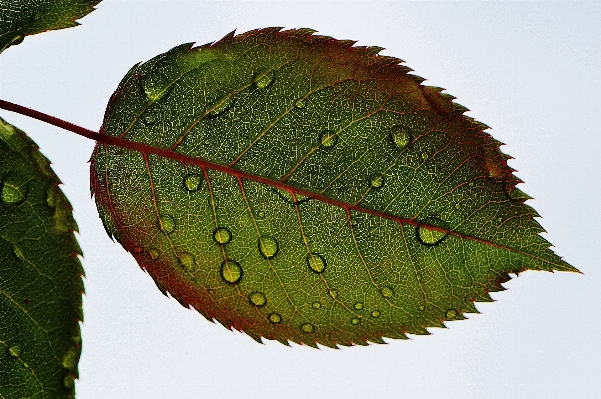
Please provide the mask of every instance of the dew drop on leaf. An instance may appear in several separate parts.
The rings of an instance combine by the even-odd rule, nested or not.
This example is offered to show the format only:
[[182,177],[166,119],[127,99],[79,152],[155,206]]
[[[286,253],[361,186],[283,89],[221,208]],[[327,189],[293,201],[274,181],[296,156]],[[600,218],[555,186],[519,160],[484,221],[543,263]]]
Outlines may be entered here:
[[188,253],[183,253],[178,259],[180,265],[188,271],[193,271],[196,265],[195,259],[193,255]]
[[322,303],[315,301],[317,302],[313,302],[312,307],[316,309],[320,309],[322,305],[320,304]]
[[24,197],[20,190],[6,183],[2,185],[2,191],[1,195],[4,202],[8,204],[16,204],[24,200]]
[[228,259],[223,262],[221,266],[220,273],[222,277],[227,283],[234,284],[240,281],[243,272],[241,265],[237,262],[233,260]]
[[215,108],[208,112],[207,116],[210,117],[215,117],[222,114],[226,111],[233,106],[235,101],[233,97],[230,96],[217,102],[214,106]]
[[338,291],[335,289],[330,289],[329,292],[330,297],[333,297],[331,298],[336,299],[338,296]]
[[295,102],[295,106],[297,109],[301,109],[305,107],[306,106],[306,102],[304,98],[300,98]]
[[213,240],[217,243],[222,244],[226,244],[230,242],[232,238],[232,234],[231,234],[230,230],[224,227],[219,227],[214,230],[213,236]]
[[428,153],[424,152],[421,154],[421,158],[425,161],[428,160],[429,156]]
[[281,315],[277,313],[271,313],[268,317],[269,321],[274,324],[278,324],[281,323],[282,319]]
[[7,353],[10,357],[17,358],[20,356],[22,350],[20,346],[18,345],[14,345],[7,348]]
[[431,229],[421,224],[416,227],[416,237],[419,242],[424,245],[429,246],[434,246],[439,244],[448,236],[449,232],[448,225],[442,220],[436,217],[429,217],[423,221],[423,224],[434,226],[444,229],[442,231]]
[[260,219],[264,219],[265,217],[265,212],[263,211],[259,211],[257,214],[257,218]]
[[254,305],[258,307],[264,306],[266,304],[267,300],[266,296],[261,292],[252,292],[249,296],[249,302]]
[[380,311],[376,310],[375,310],[371,312],[371,316],[375,318],[379,317],[380,315]]
[[306,258],[308,267],[313,271],[317,273],[322,273],[325,271],[326,267],[326,262],[324,258],[319,254],[315,253],[309,253]]
[[25,259],[22,253],[17,247],[13,245],[13,251],[16,257],[22,261],[26,260]]
[[254,81],[257,88],[260,89],[265,89],[271,85],[274,82],[275,78],[275,71],[271,70],[266,73],[257,74]]
[[310,323],[303,323],[300,328],[301,328],[301,332],[302,331],[305,333],[310,333],[314,332],[314,326]]
[[169,215],[161,215],[159,221],[159,226],[161,230],[168,234],[173,232],[175,230],[176,224],[173,218]]
[[425,306],[423,305],[419,305],[418,308],[419,311],[423,311],[425,310]]
[[399,125],[395,125],[390,130],[391,138],[396,145],[399,149],[403,149],[408,146],[411,141],[411,134],[405,129]]
[[332,148],[336,145],[338,141],[338,137],[333,130],[325,130],[321,133],[320,138],[320,142],[322,147],[327,148]]
[[360,323],[360,319],[358,318],[352,318],[351,320],[351,324],[354,325],[359,325]]
[[356,304],[355,302],[354,308],[358,310],[360,310],[364,308],[364,306],[362,302],[357,302]]
[[381,175],[372,175],[370,178],[370,184],[372,188],[377,189],[382,187],[384,183],[384,177]]
[[197,174],[189,174],[184,177],[183,183],[186,190],[190,192],[196,192],[201,188],[201,184],[203,180],[203,177]]
[[392,289],[389,287],[386,286],[380,289],[380,291],[381,295],[386,298],[390,298],[392,297],[394,293]]
[[271,259],[276,256],[279,251],[279,246],[277,241],[274,237],[268,236],[261,236],[258,241],[259,250],[262,256],[267,259]]
[[452,309],[451,309],[446,312],[446,317],[449,319],[454,319],[457,315],[457,314],[456,310]]

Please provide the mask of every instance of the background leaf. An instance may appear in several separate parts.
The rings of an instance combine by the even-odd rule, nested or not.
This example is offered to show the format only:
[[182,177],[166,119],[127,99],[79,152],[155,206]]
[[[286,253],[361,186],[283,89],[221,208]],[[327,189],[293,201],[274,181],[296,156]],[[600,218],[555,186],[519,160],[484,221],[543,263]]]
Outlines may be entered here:
[[37,397],[42,398],[75,398],[74,379],[78,377],[78,363],[81,350],[81,341],[79,321],[83,320],[81,297],[84,289],[82,281],[83,270],[78,257],[81,251],[73,233],[77,229],[69,202],[58,187],[60,181],[49,166],[49,162],[38,150],[37,146],[20,130],[0,119],[0,237],[0,348],[0,397],[5,398]]
[[75,20],[81,18],[94,10],[93,6],[97,4],[102,0],[3,0],[0,9],[0,53],[10,46],[19,44],[23,41],[25,36],[53,30],[77,26],[78,24]]
[[499,290],[511,274],[528,269],[576,271],[549,250],[534,210],[522,203],[528,197],[514,186],[518,183],[494,139],[482,131],[488,127],[463,115],[466,110],[439,88],[425,86],[398,59],[376,55],[382,48],[351,47],[354,42],[313,35],[310,29],[286,31],[271,27],[237,36],[230,34],[215,44],[193,49],[185,44],[130,70],[109,102],[103,127],[104,133],[174,151],[170,159],[103,145],[96,148],[92,161],[91,185],[106,229],[147,269],[163,292],[170,292],[180,303],[252,336],[330,346],[381,342],[381,336],[404,338],[406,333],[425,334],[429,326],[443,326],[443,321],[462,319],[464,313],[475,312],[474,301],[490,301],[489,292]]

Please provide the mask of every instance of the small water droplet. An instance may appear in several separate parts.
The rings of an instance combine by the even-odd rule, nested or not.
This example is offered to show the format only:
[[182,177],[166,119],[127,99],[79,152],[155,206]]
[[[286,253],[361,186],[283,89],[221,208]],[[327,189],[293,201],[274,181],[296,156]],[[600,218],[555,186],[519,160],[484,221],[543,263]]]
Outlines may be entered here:
[[148,112],[146,113],[145,113],[143,117],[142,116],[143,122],[147,125],[152,125],[156,123],[157,121],[157,115],[152,112]]
[[382,187],[384,183],[384,177],[381,175],[373,175],[371,176],[370,177],[370,184],[373,189],[377,189]]
[[68,389],[70,389],[74,388],[74,382],[75,378],[73,375],[69,374],[70,375],[65,376],[63,382],[64,387]]
[[255,77],[254,81],[258,89],[264,89],[268,87],[274,82],[275,76],[275,70],[271,70],[266,73],[258,74]]
[[411,136],[410,132],[399,125],[391,127],[390,131],[391,137],[393,141],[397,146],[398,148],[403,149],[408,146],[411,141]]
[[57,190],[56,186],[51,186],[47,191],[47,196],[46,201],[48,206],[52,208],[55,208],[56,204],[56,198],[55,198],[57,194],[56,191]]
[[319,309],[320,309],[322,305],[321,304],[320,302],[313,302],[312,306],[314,307],[312,308]]
[[309,323],[303,323],[300,327],[303,332],[306,333],[310,333],[314,332],[314,328],[315,329],[313,325]]
[[24,256],[20,250],[15,246],[13,244],[13,251],[16,257],[22,261],[26,260],[25,259]]
[[169,215],[161,215],[159,221],[159,226],[161,230],[168,234],[172,233],[175,230],[176,226],[175,220]]
[[428,153],[424,152],[421,154],[421,158],[425,161],[428,160],[429,156]]
[[474,181],[471,181],[468,183],[469,187],[473,187],[475,185]]
[[207,116],[210,117],[215,117],[222,114],[228,110],[233,106],[235,101],[233,97],[230,96],[217,102],[214,109],[209,112],[208,112]]
[[338,291],[334,289],[330,289],[332,290],[329,290],[329,295],[334,299],[336,299],[338,296]]
[[300,98],[295,102],[295,106],[297,109],[301,109],[305,107],[306,106],[306,102],[304,98]]
[[2,191],[1,195],[4,202],[8,204],[17,204],[24,200],[24,196],[19,189],[11,185],[4,183],[2,186]]
[[376,310],[375,310],[371,312],[371,316],[375,318],[379,317],[380,315],[380,311]]
[[504,218],[500,217],[497,219],[499,223],[503,221],[503,219]]
[[446,312],[446,317],[449,319],[454,319],[457,315],[457,314],[456,310],[452,309],[451,309]]
[[314,253],[309,253],[306,259],[308,267],[313,271],[317,273],[323,273],[325,270],[327,265],[325,260],[320,254]]
[[382,288],[381,288],[380,292],[382,296],[386,298],[390,298],[393,296],[394,292],[390,287],[386,286]]
[[357,302],[356,304],[355,302],[354,308],[358,310],[360,310],[364,308],[364,304],[361,302]]
[[136,246],[132,248],[131,252],[134,253],[138,254],[142,252],[142,248],[140,246]]
[[320,140],[321,146],[328,149],[332,148],[337,144],[338,140],[338,136],[334,131],[330,130],[325,130],[321,133],[320,138]]
[[279,251],[279,246],[277,241],[274,237],[268,236],[261,236],[258,241],[258,247],[260,252],[263,257],[267,259],[271,259],[276,256]]
[[222,277],[227,283],[234,284],[240,281],[243,272],[241,266],[238,262],[228,259],[222,263],[220,271]]
[[416,227],[416,237],[419,242],[424,245],[429,246],[434,246],[439,244],[447,237],[449,233],[449,229],[447,224],[442,220],[438,218],[434,217],[430,217],[425,219],[422,223],[426,225],[434,226],[443,229],[443,231],[428,228],[421,224]]
[[419,305],[418,308],[419,311],[423,311],[425,310],[425,306],[423,305]]
[[254,305],[258,307],[262,307],[266,304],[267,300],[266,296],[261,292],[252,292],[249,296],[249,302]]
[[351,324],[354,325],[359,325],[361,321],[359,318],[352,318],[351,320]]
[[214,230],[213,236],[213,240],[217,243],[222,244],[226,244],[230,242],[232,238],[232,234],[231,234],[230,230],[224,227],[219,227]]
[[257,214],[257,218],[260,219],[264,219],[265,217],[265,212],[263,211],[259,211]]
[[21,347],[18,345],[14,345],[7,348],[7,354],[12,357],[14,358],[18,358],[20,355],[22,351]]
[[159,258],[160,256],[160,251],[154,248],[153,248],[149,250],[150,257],[154,260]]
[[461,206],[458,202],[455,206],[455,209],[460,209]]
[[196,192],[200,189],[202,184],[203,178],[201,175],[195,174],[189,174],[184,177],[183,181],[184,187],[187,191],[192,192]]
[[282,319],[281,315],[280,315],[277,313],[271,313],[268,317],[269,321],[272,323],[277,324],[281,323]]
[[184,253],[178,259],[179,263],[182,267],[188,271],[193,271],[196,265],[195,259],[193,255],[188,253]]

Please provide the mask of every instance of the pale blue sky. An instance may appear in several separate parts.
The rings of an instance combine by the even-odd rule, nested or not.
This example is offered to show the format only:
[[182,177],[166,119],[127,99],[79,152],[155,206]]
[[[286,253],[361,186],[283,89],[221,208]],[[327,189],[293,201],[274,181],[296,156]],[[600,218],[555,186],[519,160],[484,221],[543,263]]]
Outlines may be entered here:
[[432,335],[378,346],[319,350],[293,345],[291,349],[273,341],[261,346],[245,335],[229,331],[162,295],[129,254],[107,237],[88,192],[88,163],[94,143],[68,132],[1,110],[1,116],[29,133],[52,162],[72,203],[81,232],[79,239],[85,255],[86,293],[84,298],[83,351],[77,388],[78,398],[354,398],[377,397],[595,398],[600,394],[601,346],[600,342],[601,272],[599,265],[601,138],[598,117],[601,113],[601,2],[238,2],[126,1],[106,0],[76,28],[31,37],[0,55],[0,98],[22,104],[95,130],[100,126],[107,100],[130,67],[184,42],[210,43],[237,27],[239,32],[267,26],[310,27],[324,34],[388,48],[382,53],[401,58],[431,85],[444,87],[470,110],[469,115],[493,127],[491,135],[508,144],[502,150],[516,158],[509,163],[526,183],[520,187],[534,198],[530,203],[544,218],[540,220],[557,253],[585,274],[528,272],[506,284],[508,291],[493,294],[497,302],[477,305],[482,314],[469,316],[470,320],[448,323],[449,329],[431,329]]

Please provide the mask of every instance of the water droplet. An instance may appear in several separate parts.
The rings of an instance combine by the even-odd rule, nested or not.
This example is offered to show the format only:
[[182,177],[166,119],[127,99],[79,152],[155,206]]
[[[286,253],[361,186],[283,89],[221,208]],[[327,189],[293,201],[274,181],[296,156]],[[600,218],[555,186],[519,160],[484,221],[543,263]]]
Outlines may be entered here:
[[159,221],[159,226],[161,230],[168,234],[173,232],[175,230],[176,224],[174,218],[169,215],[161,215]]
[[216,107],[209,112],[208,112],[207,116],[210,117],[215,117],[222,114],[233,106],[235,101],[233,97],[230,96],[217,102],[217,104],[213,106]]
[[258,241],[259,250],[262,256],[267,259],[271,259],[276,256],[279,250],[279,246],[277,241],[274,237],[268,236],[261,236]]
[[157,117],[154,113],[150,112],[148,112],[144,114],[143,118],[142,118],[144,123],[147,125],[152,125],[156,123],[157,121]]
[[334,299],[336,299],[338,296],[338,291],[334,289],[330,289],[332,290],[329,290],[329,295]]
[[382,296],[386,298],[390,298],[392,297],[394,293],[393,291],[390,287],[386,286],[382,288],[381,288],[380,292]]
[[264,219],[265,217],[265,212],[263,211],[259,211],[257,214],[257,218],[260,219]]
[[193,255],[188,253],[184,253],[178,259],[179,263],[182,267],[188,271],[193,271],[196,265],[195,259]]
[[455,206],[455,209],[460,209],[461,206],[458,202]]
[[373,189],[377,189],[382,187],[384,183],[384,177],[381,175],[373,175],[371,176],[370,177],[370,184]]
[[452,309],[451,309],[446,312],[446,317],[449,319],[454,319],[457,315],[457,314],[456,310]]
[[421,158],[425,161],[428,160],[429,156],[428,153],[424,152],[421,154]]
[[24,196],[19,189],[11,185],[4,183],[2,186],[2,191],[1,195],[3,201],[9,204],[17,204],[24,200]]
[[154,248],[153,248],[149,250],[150,257],[154,260],[159,258],[160,256],[160,251]]
[[140,246],[136,246],[132,248],[131,252],[134,253],[138,254],[142,252],[142,248]]
[[18,358],[20,355],[22,351],[21,347],[18,345],[14,345],[7,348],[7,354],[12,357],[14,358]]
[[303,323],[300,327],[303,332],[306,333],[310,333],[314,332],[314,328],[315,329],[313,325],[309,323]]
[[295,106],[297,109],[301,109],[305,107],[306,106],[306,102],[304,98],[300,98],[295,102]]
[[470,181],[468,185],[470,186],[468,187],[473,187],[475,185],[474,181]]
[[222,244],[226,244],[230,242],[232,238],[232,234],[231,234],[230,230],[224,227],[219,227],[214,230],[213,236],[213,240],[217,243]]
[[354,308],[358,310],[360,310],[364,308],[364,304],[361,302],[357,302],[356,304],[355,302]]
[[57,188],[54,186],[53,186],[47,190],[47,196],[46,201],[48,206],[52,208],[55,208],[56,204],[56,198],[55,198],[57,193],[56,192]]
[[228,259],[222,263],[220,271],[222,277],[227,283],[234,284],[240,281],[242,274],[242,267],[238,262]]
[[351,320],[351,324],[354,325],[359,325],[361,321],[359,318],[352,318]]
[[423,305],[419,305],[418,308],[419,311],[423,311],[425,310],[425,306]]
[[62,364],[64,368],[71,369],[76,369],[79,355],[77,348],[71,347],[67,352],[63,358]]
[[410,132],[399,125],[391,127],[390,131],[391,137],[393,141],[397,146],[398,148],[403,149],[408,146],[411,141],[411,136]]
[[376,310],[375,310],[371,312],[371,316],[375,318],[379,317],[380,315],[380,311]]
[[416,227],[416,237],[419,242],[424,245],[429,246],[434,246],[439,244],[447,237],[449,233],[449,229],[447,224],[442,220],[438,218],[434,217],[430,217],[425,219],[422,223],[426,225],[434,226],[442,229],[442,231],[438,230],[431,229],[421,224]]
[[323,273],[325,270],[327,265],[325,260],[320,254],[314,253],[309,253],[306,258],[308,267],[313,271],[317,273]]
[[275,76],[275,70],[271,70],[266,73],[262,74],[257,74],[255,77],[254,81],[258,89],[264,89],[268,87],[274,82]]
[[336,145],[338,140],[338,136],[334,131],[330,130],[325,130],[321,133],[320,137],[320,141],[321,145],[325,148],[332,148]]
[[497,219],[500,224],[503,220],[503,219],[504,218],[500,217]]
[[253,293],[249,294],[249,299],[250,303],[258,307],[262,307],[266,304],[267,300],[266,296],[261,292],[251,292]]
[[281,323],[282,319],[281,315],[280,315],[277,313],[271,313],[268,317],[269,321],[272,323],[277,324]]
[[70,389],[74,388],[74,382],[75,378],[73,375],[69,374],[70,375],[65,376],[63,382],[64,387],[68,389]]
[[320,302],[313,302],[312,306],[314,307],[312,308],[319,309],[320,309],[322,305],[321,304]]
[[13,245],[13,251],[17,258],[21,260],[22,261],[26,260],[25,259],[22,253],[17,247]]
[[197,174],[187,174],[189,175],[185,176],[183,181],[184,187],[187,191],[192,192],[196,192],[201,188],[202,180],[203,182],[203,177]]

